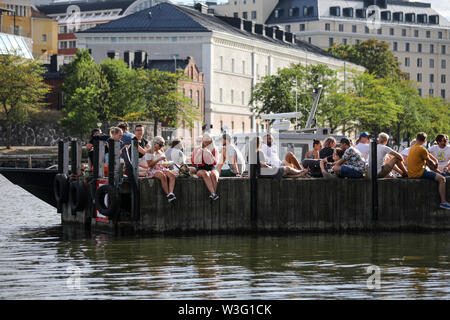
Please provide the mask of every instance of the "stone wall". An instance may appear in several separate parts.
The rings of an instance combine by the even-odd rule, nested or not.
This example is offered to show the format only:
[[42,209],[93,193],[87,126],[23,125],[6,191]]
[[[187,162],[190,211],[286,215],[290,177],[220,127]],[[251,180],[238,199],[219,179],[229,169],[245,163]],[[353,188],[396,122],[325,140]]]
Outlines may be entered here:
[[[66,135],[63,129],[55,122],[44,122],[32,122],[25,124],[21,124],[13,125],[12,130],[12,139],[11,144],[14,146],[56,146],[59,139],[60,139]],[[0,146],[6,146],[8,137],[7,136],[7,127],[5,122],[0,121]]]

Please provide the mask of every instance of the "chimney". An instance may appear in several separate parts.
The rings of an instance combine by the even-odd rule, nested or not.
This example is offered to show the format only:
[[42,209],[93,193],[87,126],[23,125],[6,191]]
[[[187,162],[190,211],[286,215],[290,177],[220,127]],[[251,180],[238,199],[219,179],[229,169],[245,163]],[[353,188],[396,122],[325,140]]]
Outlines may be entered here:
[[201,3],[198,3],[194,4],[194,9],[195,9],[201,13],[206,14],[208,13],[208,6],[205,4]]
[[266,35],[265,28],[265,26],[261,24],[255,24],[254,27],[255,33],[264,36]]
[[291,43],[295,43],[295,36],[294,34],[289,32],[285,32],[285,41]]
[[241,30],[244,30],[244,20],[240,19],[242,18],[238,18],[223,16],[215,16],[218,18],[232,26]]
[[243,23],[244,30],[245,30],[251,33],[255,33],[255,26],[253,22],[252,21],[244,20]]

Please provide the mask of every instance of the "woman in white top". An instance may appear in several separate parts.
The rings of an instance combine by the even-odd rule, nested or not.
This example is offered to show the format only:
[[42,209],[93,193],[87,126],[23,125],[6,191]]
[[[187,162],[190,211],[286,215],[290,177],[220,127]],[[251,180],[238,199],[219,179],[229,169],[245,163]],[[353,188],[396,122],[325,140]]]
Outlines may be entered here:
[[169,203],[175,200],[176,198],[173,192],[175,184],[175,177],[173,173],[163,165],[163,162],[167,160],[163,149],[165,142],[163,138],[157,135],[152,142],[150,151],[146,155],[146,159],[148,166],[147,174],[147,178],[156,178],[161,181],[162,187],[167,196],[167,198]]

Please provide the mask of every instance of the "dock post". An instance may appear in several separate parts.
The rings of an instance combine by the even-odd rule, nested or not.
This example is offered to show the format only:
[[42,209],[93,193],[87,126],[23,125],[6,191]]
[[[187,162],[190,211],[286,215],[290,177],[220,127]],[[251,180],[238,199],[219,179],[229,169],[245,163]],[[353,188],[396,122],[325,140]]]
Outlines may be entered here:
[[104,176],[105,154],[105,141],[101,140],[95,140],[94,143],[94,155],[93,172],[94,180],[105,177]]
[[81,160],[82,156],[81,147],[81,141],[80,141],[76,139],[72,139],[71,144],[71,171],[72,175],[80,176],[81,174]]
[[131,202],[132,213],[134,221],[138,221],[140,214],[140,203],[139,180],[139,164],[138,166],[139,158],[139,153],[138,149],[139,145],[137,139],[132,141],[131,147],[131,156],[132,176],[130,173],[128,176],[131,181],[130,182],[133,191],[131,195],[131,199],[132,203]]
[[110,140],[108,148],[108,184],[112,186],[117,186],[119,176],[120,158],[120,141]]
[[69,157],[69,153],[68,149],[69,143],[62,140],[61,139],[58,143],[58,173],[68,174]]
[[249,145],[249,169],[250,191],[250,217],[251,227],[252,231],[257,231],[257,190],[257,169],[258,165],[256,148],[257,148],[256,142],[256,138],[250,140]]
[[371,143],[370,164],[370,169],[372,192],[372,220],[377,222],[378,218],[378,194],[377,171],[377,136],[375,135],[372,139]]

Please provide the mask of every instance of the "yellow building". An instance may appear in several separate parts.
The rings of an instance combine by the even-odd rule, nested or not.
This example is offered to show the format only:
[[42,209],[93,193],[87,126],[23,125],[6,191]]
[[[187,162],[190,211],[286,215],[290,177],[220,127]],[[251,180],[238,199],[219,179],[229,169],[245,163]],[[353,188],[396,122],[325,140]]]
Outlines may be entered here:
[[58,53],[58,22],[54,19],[33,8],[31,10],[32,14],[31,18],[32,22],[32,30],[33,50],[33,54],[35,58],[41,57],[44,61],[49,59],[51,55]]
[[39,57],[44,61],[48,60],[51,55],[58,53],[58,22],[52,18],[47,16],[36,9],[31,0],[0,0],[0,7],[7,10],[2,12],[0,19],[0,29],[2,33],[13,34],[23,37],[31,49],[35,58]]

